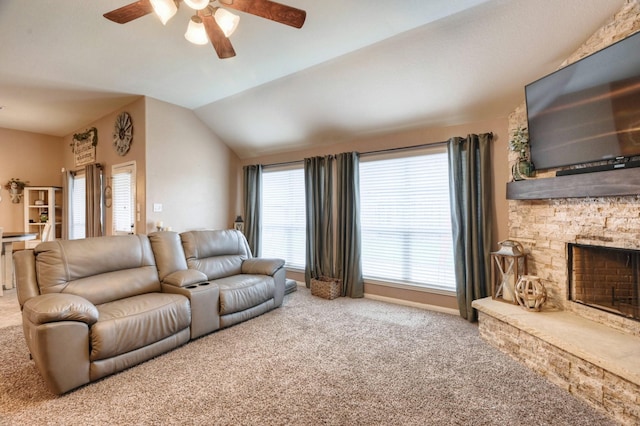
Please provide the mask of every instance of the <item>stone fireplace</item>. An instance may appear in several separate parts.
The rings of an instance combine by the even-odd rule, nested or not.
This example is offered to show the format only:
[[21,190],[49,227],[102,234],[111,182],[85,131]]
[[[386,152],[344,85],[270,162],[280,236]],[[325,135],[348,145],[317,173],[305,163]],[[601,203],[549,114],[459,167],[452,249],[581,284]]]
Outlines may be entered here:
[[[639,186],[635,195],[614,196],[572,197],[515,199],[509,200],[509,239],[520,242],[528,252],[528,273],[539,276],[547,290],[548,300],[541,313],[529,313],[516,306],[491,300],[478,301],[480,333],[484,339],[563,388],[613,417],[622,424],[640,424],[640,321],[637,314],[640,237],[640,193]],[[538,176],[537,181],[548,180],[570,194],[572,189],[563,176],[558,178],[550,174]],[[600,177],[594,175],[578,177],[582,181],[595,181]]]
[[597,309],[617,315],[636,320],[640,320],[640,297],[639,284],[640,252],[636,250],[628,250],[588,245],[568,244],[569,281],[569,300]]
[[[607,281],[607,277],[617,283],[618,289],[617,297],[623,297],[621,275],[627,281],[626,292],[633,295],[633,286],[630,282],[633,278],[634,272],[626,267],[627,254],[637,253],[640,248],[640,196],[575,198],[539,200],[511,200],[509,216],[510,222],[510,233],[509,238],[520,242],[529,252],[528,259],[529,273],[539,276],[547,289],[548,297],[547,308],[568,311],[640,338],[640,322],[627,315],[615,311],[615,307],[606,310],[607,303],[596,307],[593,298],[598,298],[598,303],[612,296],[613,291]],[[599,279],[592,285],[609,286],[607,297],[595,293],[586,301],[584,292],[576,293],[574,286],[575,276],[571,262],[576,250],[585,252],[587,247],[591,248],[585,262],[589,262],[594,277],[599,274]],[[602,254],[607,267],[593,263],[591,251]],[[638,263],[637,256],[631,256],[628,261]],[[637,283],[635,289],[637,295]]]

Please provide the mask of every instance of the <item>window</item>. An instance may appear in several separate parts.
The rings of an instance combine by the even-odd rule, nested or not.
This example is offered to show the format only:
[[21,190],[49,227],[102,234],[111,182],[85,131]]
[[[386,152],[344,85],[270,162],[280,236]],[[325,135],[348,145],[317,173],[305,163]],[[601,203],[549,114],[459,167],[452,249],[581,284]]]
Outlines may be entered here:
[[286,259],[286,267],[305,270],[305,236],[306,230],[304,180],[304,172],[302,166],[294,168],[283,168],[264,170],[262,180],[263,189],[262,200],[262,225],[261,256]]
[[442,290],[455,291],[447,157],[446,148],[438,147],[415,151],[362,157],[360,165],[362,245],[363,274],[364,278]]
[[112,224],[113,234],[117,235],[135,233],[136,215],[136,162],[130,162],[112,166],[112,175],[111,179],[112,193]]
[[78,172],[72,177],[71,188],[70,224],[71,222],[70,231],[69,239],[83,239],[86,235],[86,180],[84,172]]

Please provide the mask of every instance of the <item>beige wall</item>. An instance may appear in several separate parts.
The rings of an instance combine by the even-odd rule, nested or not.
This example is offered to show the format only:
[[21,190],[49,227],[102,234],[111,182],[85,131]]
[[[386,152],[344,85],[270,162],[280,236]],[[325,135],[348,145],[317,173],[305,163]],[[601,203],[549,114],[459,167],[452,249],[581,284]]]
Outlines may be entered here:
[[[231,227],[235,211],[231,206],[231,200],[235,203],[236,191],[235,172],[238,160],[237,156],[190,110],[147,97],[147,145],[146,149],[147,167],[147,217],[146,230],[151,233],[157,221],[162,221],[164,226],[178,232],[201,228],[222,229]],[[153,212],[153,203],[162,204],[163,212]]]
[[[370,135],[342,143],[296,151],[246,159],[240,161],[237,171],[235,190],[241,194],[242,166],[250,164],[271,164],[302,160],[307,157],[352,151],[365,152],[441,142],[455,136],[465,136],[471,133],[493,132],[494,140],[492,148],[494,202],[493,209],[493,244],[497,249],[497,242],[507,238],[508,233],[507,220],[508,204],[506,198],[506,183],[509,177],[508,165],[508,119],[505,117],[492,120],[442,128],[419,128],[378,135]],[[365,293],[415,302],[457,309],[455,297],[376,285],[365,282]],[[299,274],[289,273],[289,277],[302,281],[303,277]],[[242,197],[236,199],[236,209],[240,211]]]
[[[104,166],[105,178],[110,177],[112,165],[136,161],[137,194],[136,198],[140,208],[137,233],[147,233],[153,231],[158,220],[178,231],[201,228],[229,228],[237,213],[236,172],[239,160],[236,155],[189,110],[149,98],[141,98],[132,103],[76,130],[62,138],[5,129],[0,129],[0,152],[7,153],[0,156],[0,183],[14,177],[30,181],[32,186],[62,186],[61,169],[76,170],[83,167],[76,167],[71,145],[74,133],[83,133],[96,126],[98,137],[95,160]],[[134,128],[131,149],[123,156],[118,155],[113,145],[113,134],[116,117],[124,110],[131,115]],[[23,204],[12,204],[4,188],[0,193],[3,199],[0,203],[0,226],[7,230],[23,230]],[[112,234],[112,209],[107,207],[105,230],[106,235]],[[153,203],[163,203],[163,213],[153,213]]]
[[[111,176],[111,169],[113,165],[132,161],[136,161],[136,203],[140,205],[140,219],[136,225],[137,233],[145,233],[145,202],[146,198],[145,183],[145,172],[146,168],[145,153],[146,130],[145,121],[145,102],[143,97],[136,101],[99,119],[83,127],[64,137],[62,146],[63,166],[68,170],[84,169],[84,166],[76,167],[71,145],[73,138],[73,134],[85,132],[92,127],[97,128],[98,142],[96,148],[96,162],[101,163],[104,168],[105,184],[107,178]],[[129,151],[124,156],[120,156],[115,149],[113,143],[113,135],[116,118],[123,110],[130,114],[133,126],[133,137]],[[106,208],[105,235],[112,235],[112,208]]]
[[11,178],[18,178],[24,181],[29,181],[29,186],[61,186],[62,182],[61,175],[61,168],[63,167],[62,142],[61,138],[32,133],[0,128],[0,195],[2,199],[0,203],[0,226],[6,231],[24,231],[24,203],[15,204],[11,202],[9,194],[3,186]]

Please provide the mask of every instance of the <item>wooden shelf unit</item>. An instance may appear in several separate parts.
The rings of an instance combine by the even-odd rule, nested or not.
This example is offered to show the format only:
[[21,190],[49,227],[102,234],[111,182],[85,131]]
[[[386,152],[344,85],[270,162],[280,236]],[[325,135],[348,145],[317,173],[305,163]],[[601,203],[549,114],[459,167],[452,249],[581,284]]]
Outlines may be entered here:
[[63,203],[62,188],[58,187],[25,187],[23,196],[24,204],[24,228],[26,232],[37,233],[38,237],[34,240],[25,241],[25,248],[29,249],[38,245],[41,241],[42,232],[47,221],[42,221],[42,215],[46,213],[48,221],[51,223],[51,234],[56,239],[61,239],[62,219],[62,207]]

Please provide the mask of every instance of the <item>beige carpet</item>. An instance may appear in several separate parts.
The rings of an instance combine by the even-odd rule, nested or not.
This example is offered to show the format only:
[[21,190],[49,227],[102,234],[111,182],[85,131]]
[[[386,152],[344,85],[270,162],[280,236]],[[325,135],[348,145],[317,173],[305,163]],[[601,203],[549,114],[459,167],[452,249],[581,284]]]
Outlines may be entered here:
[[19,304],[17,300],[16,288],[9,290],[4,290],[3,294],[0,298],[0,328],[21,324],[21,314]]
[[49,394],[28,356],[20,328],[16,326],[0,329],[0,425],[66,424],[71,425],[125,424],[258,425],[614,425],[609,419],[486,344],[479,338],[476,326],[454,316],[364,299],[338,299],[328,301],[311,296],[308,290],[302,289],[285,297],[284,306],[262,316],[202,338],[155,359],[60,397]]

